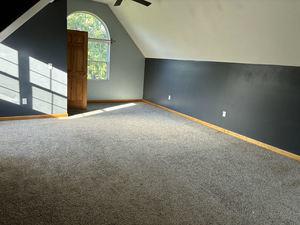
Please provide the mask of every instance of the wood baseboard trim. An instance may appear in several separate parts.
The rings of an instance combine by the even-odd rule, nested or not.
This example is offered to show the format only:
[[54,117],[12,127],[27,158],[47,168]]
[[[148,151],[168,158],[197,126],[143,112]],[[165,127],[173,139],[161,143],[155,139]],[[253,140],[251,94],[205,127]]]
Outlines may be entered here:
[[88,100],[88,103],[126,103],[137,102],[141,102],[144,100],[140,99],[115,99],[111,100]]
[[68,113],[65,113],[61,114],[51,114],[37,115],[21,116],[2,117],[0,117],[0,121],[18,120],[25,120],[38,119],[55,118],[59,118],[68,117]]
[[168,108],[149,101],[147,100],[143,100],[144,103],[157,107],[164,110],[182,117],[213,129],[226,134],[234,137],[247,142],[258,146],[281,155],[295,160],[300,161],[300,156],[289,152],[287,151],[256,140],[245,136],[226,129],[210,123],[201,120],[176,111]]

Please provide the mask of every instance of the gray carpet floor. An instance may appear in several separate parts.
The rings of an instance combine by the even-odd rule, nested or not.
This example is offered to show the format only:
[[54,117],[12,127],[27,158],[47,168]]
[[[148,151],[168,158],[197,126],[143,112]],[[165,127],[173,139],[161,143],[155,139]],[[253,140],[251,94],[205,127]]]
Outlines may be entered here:
[[95,115],[62,120],[51,119],[24,121],[9,121],[0,123],[0,225],[99,225],[175,225],[244,224],[255,225],[300,224],[300,162],[289,159],[213,130],[143,103],[139,103],[130,107],[109,111],[102,110],[112,105],[93,105],[90,109],[102,109],[101,113]]

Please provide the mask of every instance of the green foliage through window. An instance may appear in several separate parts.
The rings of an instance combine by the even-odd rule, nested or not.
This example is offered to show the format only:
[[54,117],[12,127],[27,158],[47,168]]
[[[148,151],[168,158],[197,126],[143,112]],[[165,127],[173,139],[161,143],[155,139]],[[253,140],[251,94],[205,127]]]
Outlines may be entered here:
[[107,80],[109,71],[110,47],[110,39],[108,31],[105,25],[102,21],[95,16],[91,14],[83,12],[75,12],[68,16],[67,21],[67,25],[68,29],[73,30],[85,31],[88,32],[89,41],[88,44],[88,79],[97,80]]

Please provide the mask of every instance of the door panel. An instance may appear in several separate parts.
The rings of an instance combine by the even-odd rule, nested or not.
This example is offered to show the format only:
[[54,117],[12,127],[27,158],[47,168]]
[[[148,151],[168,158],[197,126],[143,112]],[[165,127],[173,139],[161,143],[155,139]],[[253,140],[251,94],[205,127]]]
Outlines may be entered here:
[[68,30],[68,107],[78,109],[86,109],[87,105],[87,54],[88,34],[87,32],[77,31]]

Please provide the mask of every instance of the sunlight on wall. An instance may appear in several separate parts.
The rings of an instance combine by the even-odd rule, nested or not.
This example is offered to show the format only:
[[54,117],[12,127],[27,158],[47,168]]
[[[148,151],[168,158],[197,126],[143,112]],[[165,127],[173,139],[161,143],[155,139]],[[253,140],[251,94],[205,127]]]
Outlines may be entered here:
[[10,102],[16,104],[20,105],[20,90],[18,78],[19,77],[18,60],[18,53],[17,51],[6,46],[2,44],[0,44],[0,100],[2,100]]
[[29,68],[30,66],[29,72],[30,82],[44,88],[49,89],[50,89],[50,69],[49,69],[47,64],[39,61],[31,57],[29,59]]
[[67,74],[64,72],[54,67],[52,70],[52,80],[51,78],[52,86],[52,91],[57,93],[63,96],[67,96]]
[[13,79],[7,76],[1,74],[1,71],[0,74],[0,99],[3,100],[16,104],[20,105],[20,100],[19,85],[19,81],[15,79]]
[[32,87],[32,97],[33,95],[32,102],[32,108],[41,112],[49,114],[54,114],[64,112],[66,111],[67,99],[60,96],[53,94],[50,92],[44,90],[37,87]]
[[[6,101],[14,104],[21,105],[21,101],[20,98],[28,98],[28,105],[23,107],[30,107],[32,102],[32,109],[39,112],[49,114],[54,114],[65,113],[67,110],[67,73],[60,70],[32,57],[29,57],[29,83],[23,79],[21,84],[19,80],[19,55],[17,51],[0,43],[0,100]],[[20,92],[20,85],[31,85],[32,95],[27,94],[22,96]]]
[[62,113],[67,111],[67,74],[64,72],[54,67],[49,67],[49,65],[36,59],[32,57],[29,57],[29,70],[30,82],[35,85],[32,88],[32,107],[34,110],[48,114]]
[[0,72],[5,73],[9,75],[17,78],[19,77],[18,60],[18,53],[17,51],[2,44],[0,44]]

